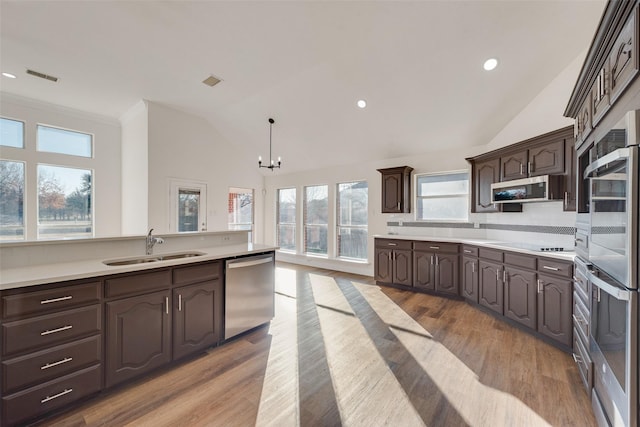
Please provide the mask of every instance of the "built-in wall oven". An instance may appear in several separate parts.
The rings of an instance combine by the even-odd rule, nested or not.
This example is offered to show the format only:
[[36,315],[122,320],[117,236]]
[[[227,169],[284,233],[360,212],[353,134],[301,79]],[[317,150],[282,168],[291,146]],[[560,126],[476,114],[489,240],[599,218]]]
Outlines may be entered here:
[[594,369],[592,398],[594,409],[601,425],[624,426],[637,426],[638,420],[638,233],[638,167],[638,139],[640,135],[640,111],[631,111],[606,132],[599,131],[593,144],[579,150],[578,211],[576,242],[578,247],[578,238],[584,241],[585,247],[578,251],[579,256],[587,256],[590,265],[589,278],[591,293],[591,309],[589,331],[589,350]]

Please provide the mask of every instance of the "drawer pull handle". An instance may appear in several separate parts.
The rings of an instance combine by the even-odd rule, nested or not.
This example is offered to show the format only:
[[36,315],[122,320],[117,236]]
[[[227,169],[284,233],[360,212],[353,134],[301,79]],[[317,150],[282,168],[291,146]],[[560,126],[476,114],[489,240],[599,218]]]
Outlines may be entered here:
[[395,243],[388,243],[388,246],[397,246],[397,244]]
[[472,253],[472,251],[467,249],[464,249],[464,253]]
[[574,322],[581,324],[585,324],[586,323],[584,319],[581,317],[579,317],[574,314],[575,315],[572,315]]
[[73,360],[73,358],[69,357],[65,357],[65,358],[56,362],[48,363],[40,367],[41,370],[45,370],[53,367],[67,363]]
[[70,296],[65,296],[63,297],[56,298],[45,300],[41,300],[40,303],[41,305],[58,302],[63,301],[70,300],[74,297]]
[[432,249],[436,249],[437,250],[441,248],[438,246],[431,246],[428,248]]
[[47,397],[41,400],[41,403],[45,403],[55,399],[63,396],[72,392],[74,390],[71,388],[67,389],[65,389],[65,390],[61,392],[51,396],[47,396]]
[[557,268],[544,265],[543,268],[544,269],[555,271],[559,271],[560,269],[561,268]]
[[48,330],[41,332],[40,336],[45,336],[51,334],[61,332],[67,330],[72,329],[73,326],[71,325],[67,325],[62,327],[50,330]]
[[575,353],[572,353],[573,358],[575,362],[575,363],[579,364],[583,363],[581,357],[576,355]]

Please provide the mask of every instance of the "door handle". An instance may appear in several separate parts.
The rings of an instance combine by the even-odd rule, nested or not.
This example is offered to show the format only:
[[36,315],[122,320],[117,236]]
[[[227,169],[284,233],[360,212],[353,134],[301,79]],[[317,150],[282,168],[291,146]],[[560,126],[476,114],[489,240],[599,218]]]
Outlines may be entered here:
[[472,273],[475,273],[475,262],[472,262]]
[[532,171],[533,167],[532,169],[532,164],[531,162],[527,162],[528,175],[531,175]]
[[564,208],[566,209],[568,206],[568,193],[566,190],[564,193]]
[[434,265],[434,257],[432,254],[430,257],[430,264],[433,265]]
[[169,298],[167,297],[165,297],[165,311],[168,316],[169,313]]
[[499,269],[497,269],[496,272],[496,279],[499,283],[500,279],[499,274]]
[[178,296],[178,311],[182,311],[182,297],[180,293]]
[[438,262],[438,257],[436,254],[435,259],[435,265],[438,266],[439,260]]
[[542,292],[542,281],[539,279],[537,279],[537,292],[540,293]]

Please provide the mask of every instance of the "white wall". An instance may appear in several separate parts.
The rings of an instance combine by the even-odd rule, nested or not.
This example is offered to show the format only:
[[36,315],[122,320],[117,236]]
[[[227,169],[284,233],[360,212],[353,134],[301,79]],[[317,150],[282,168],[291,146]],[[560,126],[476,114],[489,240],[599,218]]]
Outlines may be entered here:
[[249,153],[238,144],[227,140],[208,122],[201,118],[148,101],[148,187],[149,195],[148,228],[154,228],[156,233],[169,233],[169,179],[176,179],[203,182],[207,184],[207,226],[210,231],[226,230],[228,226],[227,204],[229,187],[255,188],[255,243],[263,243],[263,217],[262,213],[263,199],[262,192],[264,180],[257,167],[255,153]]
[[[94,205],[95,237],[117,236],[121,234],[121,143],[120,126],[117,120],[4,93],[0,93],[0,115],[25,122],[25,149],[17,149],[5,147],[0,148],[0,157],[7,160],[26,161],[25,216],[27,229],[26,236],[28,240],[35,240],[37,235],[36,225],[37,221],[37,194],[34,186],[29,183],[37,183],[37,164],[42,163],[75,167],[93,170]],[[36,152],[36,124],[43,124],[92,134],[94,138],[94,158],[87,158],[40,152]]]
[[122,126],[122,154],[121,158],[122,170],[122,235],[146,234],[148,227],[148,175],[149,171],[148,162],[148,122],[147,105],[145,101],[141,101],[133,107],[120,119]]

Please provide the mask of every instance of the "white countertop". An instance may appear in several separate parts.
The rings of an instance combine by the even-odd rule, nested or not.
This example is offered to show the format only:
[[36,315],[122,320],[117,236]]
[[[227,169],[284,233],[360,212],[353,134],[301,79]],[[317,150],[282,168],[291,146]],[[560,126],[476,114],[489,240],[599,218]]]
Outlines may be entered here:
[[[52,264],[45,264],[27,267],[4,269],[0,271],[0,290],[19,288],[42,284],[101,276],[136,271],[141,271],[158,268],[233,257],[275,250],[277,247],[257,244],[245,243],[246,244],[228,245],[205,248],[198,248],[192,251],[205,254],[200,256],[139,264],[116,266],[108,266],[103,263],[104,259],[87,260]],[[154,255],[158,256],[170,254],[157,251]],[[109,257],[109,261],[114,259]]]
[[568,261],[573,262],[576,255],[574,251],[547,251],[533,250],[517,246],[520,244],[516,242],[510,242],[490,240],[486,239],[468,238],[438,237],[427,236],[405,235],[385,234],[387,235],[374,235],[375,238],[394,239],[402,240],[423,241],[458,243],[493,248],[502,250],[522,253]]

